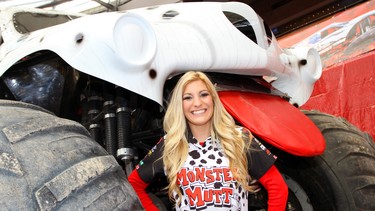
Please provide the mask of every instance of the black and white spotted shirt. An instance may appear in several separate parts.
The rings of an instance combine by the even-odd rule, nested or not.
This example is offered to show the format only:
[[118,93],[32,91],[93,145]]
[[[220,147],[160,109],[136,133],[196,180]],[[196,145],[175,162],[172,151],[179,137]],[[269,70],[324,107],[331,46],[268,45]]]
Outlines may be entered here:
[[[191,136],[188,138],[189,146],[189,152],[186,161],[178,174],[177,181],[182,192],[182,199],[178,199],[175,193],[176,201],[181,201],[181,203],[176,203],[176,210],[248,210],[248,193],[235,181],[229,168],[229,162],[224,154],[219,141],[209,138],[205,141],[203,145],[199,144],[195,138]],[[251,144],[251,148],[248,153],[248,169],[250,174],[253,179],[258,179],[274,164],[276,157],[257,140],[254,138]],[[150,184],[156,176],[160,174],[165,174],[163,162],[162,158],[165,136],[152,149],[139,164],[136,168],[143,181]],[[241,127],[237,129],[242,132],[242,137],[249,137],[249,131],[245,128]]]

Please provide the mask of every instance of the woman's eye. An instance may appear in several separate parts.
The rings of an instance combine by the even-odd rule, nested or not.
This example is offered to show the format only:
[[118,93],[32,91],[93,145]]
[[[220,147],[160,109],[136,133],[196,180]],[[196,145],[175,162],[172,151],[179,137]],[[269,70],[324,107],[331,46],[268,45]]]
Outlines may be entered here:
[[208,92],[203,92],[202,94],[201,92],[201,97],[206,97],[210,95]]
[[193,98],[190,96],[185,96],[184,95],[183,100],[191,100]]

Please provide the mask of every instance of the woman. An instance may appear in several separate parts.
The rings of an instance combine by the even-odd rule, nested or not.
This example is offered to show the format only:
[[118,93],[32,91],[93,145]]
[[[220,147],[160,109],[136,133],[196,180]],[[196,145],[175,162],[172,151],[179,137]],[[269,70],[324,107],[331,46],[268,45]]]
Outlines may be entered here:
[[146,210],[157,210],[145,190],[156,175],[163,174],[167,176],[169,184],[167,188],[170,199],[175,201],[176,210],[206,209],[211,210],[248,210],[247,193],[255,190],[257,186],[251,185],[256,179],[264,186],[268,193],[268,210],[285,210],[288,191],[287,187],[281,175],[273,164],[276,158],[257,141],[246,128],[237,127],[233,119],[221,103],[214,86],[207,76],[201,72],[190,71],[183,75],[178,82],[172,94],[171,100],[166,112],[163,125],[166,134],[159,142],[137,166],[128,179],[141,200],[142,204]]

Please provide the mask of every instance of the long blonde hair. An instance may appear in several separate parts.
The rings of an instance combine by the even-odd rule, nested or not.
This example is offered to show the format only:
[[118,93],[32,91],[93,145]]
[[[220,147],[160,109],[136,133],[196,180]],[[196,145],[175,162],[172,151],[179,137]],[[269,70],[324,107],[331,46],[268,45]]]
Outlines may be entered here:
[[167,188],[170,199],[174,201],[173,194],[174,190],[181,199],[181,192],[177,184],[177,174],[183,165],[187,158],[188,152],[187,129],[187,123],[183,111],[182,98],[185,87],[191,82],[199,80],[203,81],[206,85],[208,90],[212,97],[214,106],[214,111],[211,123],[211,137],[220,141],[220,142],[225,154],[229,161],[231,170],[236,181],[245,189],[250,191],[254,190],[247,184],[249,179],[248,175],[246,151],[248,150],[250,142],[245,142],[237,130],[235,123],[232,117],[225,109],[221,102],[214,86],[210,80],[204,73],[195,71],[189,71],[180,78],[173,91],[164,119],[163,125],[167,135],[164,146],[163,155],[163,160],[166,170],[169,184]]

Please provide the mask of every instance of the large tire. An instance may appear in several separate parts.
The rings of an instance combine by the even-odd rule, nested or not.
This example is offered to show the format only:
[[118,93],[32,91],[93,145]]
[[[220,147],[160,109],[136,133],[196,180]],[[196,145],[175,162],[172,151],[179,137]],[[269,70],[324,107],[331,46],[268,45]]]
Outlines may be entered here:
[[142,210],[140,203],[133,190],[127,181],[124,172],[113,156],[109,155],[100,145],[93,141],[85,128],[76,122],[59,118],[38,107],[28,104],[9,101],[0,101],[0,206],[2,210]]
[[321,131],[326,141],[326,151],[320,156],[306,158],[298,157],[280,153],[277,165],[289,186],[289,202],[288,206],[289,210],[310,210],[329,211],[336,210],[340,211],[369,210],[375,210],[375,149],[373,140],[368,134],[362,132],[344,119],[314,111],[303,111],[317,126]]

